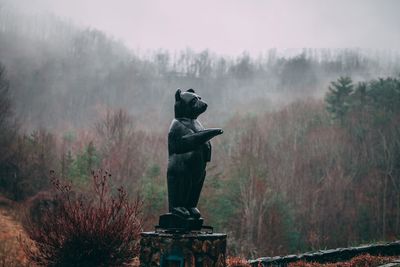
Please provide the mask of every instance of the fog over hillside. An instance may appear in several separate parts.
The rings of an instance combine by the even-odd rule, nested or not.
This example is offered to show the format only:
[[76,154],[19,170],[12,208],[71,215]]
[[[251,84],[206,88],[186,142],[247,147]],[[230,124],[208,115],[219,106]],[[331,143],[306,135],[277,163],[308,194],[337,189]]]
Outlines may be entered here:
[[281,104],[300,98],[320,97],[326,92],[328,83],[341,75],[351,75],[355,81],[398,74],[400,70],[399,52],[392,49],[379,50],[375,49],[270,49],[256,57],[245,52],[235,56],[221,56],[209,50],[197,52],[189,48],[177,52],[161,49],[140,53],[129,48],[101,31],[72,24],[66,20],[50,14],[31,13],[5,4],[0,11],[0,58],[6,69],[11,85],[11,91],[15,106],[16,112],[27,129],[39,127],[59,128],[80,127],[86,125],[100,113],[108,108],[124,108],[136,118],[141,126],[146,129],[158,128],[158,124],[166,126],[172,116],[173,94],[177,88],[196,88],[210,103],[210,110],[204,119],[212,124],[226,120],[236,112],[255,113],[275,108]]
[[124,41],[127,46],[133,49],[139,48],[144,51],[162,48],[174,51],[183,50],[188,47],[198,52],[209,48],[219,54],[234,56],[246,51],[255,56],[271,48],[301,48],[305,47],[322,48],[337,48],[354,47],[386,49],[398,49],[400,45],[400,34],[398,14],[400,3],[395,0],[349,0],[304,0],[300,1],[282,0],[252,0],[248,1],[234,0],[204,1],[168,0],[152,0],[142,1],[120,0],[113,1],[101,0],[7,0],[27,12],[51,13],[68,19],[76,23],[104,31]]

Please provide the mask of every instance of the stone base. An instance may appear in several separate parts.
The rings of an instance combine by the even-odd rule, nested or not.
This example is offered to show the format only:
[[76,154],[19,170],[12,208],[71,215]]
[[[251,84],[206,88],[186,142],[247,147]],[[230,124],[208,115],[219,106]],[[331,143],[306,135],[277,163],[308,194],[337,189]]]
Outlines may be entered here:
[[161,215],[159,219],[159,228],[174,231],[174,230],[183,232],[186,231],[197,231],[201,230],[203,223],[203,219],[201,218],[197,219],[189,218],[186,219],[171,213],[166,213],[168,214]]
[[153,232],[141,232],[140,251],[140,267],[151,267],[155,266],[166,267],[226,267],[226,234],[220,234],[216,233],[210,234],[200,233],[178,234],[173,234]]

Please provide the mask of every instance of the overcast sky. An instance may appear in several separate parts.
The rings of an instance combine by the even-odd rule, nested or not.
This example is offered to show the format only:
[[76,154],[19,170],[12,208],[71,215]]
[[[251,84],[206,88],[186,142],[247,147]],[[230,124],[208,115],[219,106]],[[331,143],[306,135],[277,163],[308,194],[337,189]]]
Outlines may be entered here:
[[239,0],[89,0],[12,0],[26,9],[37,12],[50,12],[84,26],[89,26],[99,29],[121,40],[130,48],[145,50],[162,48],[172,50],[179,50],[188,47],[197,50],[209,49],[218,53],[234,55],[246,50],[256,54],[270,48],[301,48],[305,47],[322,48],[360,47],[365,48],[400,48],[400,0]]

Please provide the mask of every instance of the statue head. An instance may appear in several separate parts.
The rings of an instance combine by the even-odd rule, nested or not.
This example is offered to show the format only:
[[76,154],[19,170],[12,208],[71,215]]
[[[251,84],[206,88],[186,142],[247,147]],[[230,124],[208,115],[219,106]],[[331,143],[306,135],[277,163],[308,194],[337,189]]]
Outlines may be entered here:
[[175,107],[174,105],[175,113],[175,118],[186,118],[195,119],[207,109],[207,103],[203,101],[199,95],[197,95],[193,89],[189,89],[183,93],[179,88],[175,94]]

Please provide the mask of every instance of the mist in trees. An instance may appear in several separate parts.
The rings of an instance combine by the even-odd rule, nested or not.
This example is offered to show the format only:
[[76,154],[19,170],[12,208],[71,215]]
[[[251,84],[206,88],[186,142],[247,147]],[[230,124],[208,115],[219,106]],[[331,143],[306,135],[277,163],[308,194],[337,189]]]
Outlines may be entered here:
[[292,56],[274,48],[256,57],[245,52],[235,57],[224,57],[207,50],[198,52],[189,49],[175,52],[161,50],[144,53],[135,52],[97,30],[83,29],[52,16],[40,17],[30,16],[8,8],[0,8],[0,193],[6,197],[23,203],[49,189],[49,171],[54,170],[64,179],[84,190],[90,182],[91,170],[101,168],[109,170],[113,178],[112,190],[123,184],[131,195],[140,194],[144,201],[144,230],[152,230],[159,217],[167,208],[166,183],[166,138],[173,111],[174,92],[178,88],[196,88],[210,105],[204,120],[206,126],[223,125],[225,134],[213,142],[213,157],[199,205],[208,223],[229,234],[230,253],[252,257],[274,255],[381,240],[398,239],[400,227],[400,80],[400,54],[396,51],[376,51],[357,49],[302,49]]
[[398,62],[400,55],[395,51],[365,51],[358,49],[303,49],[291,56],[273,49],[257,57],[245,53],[235,57],[222,57],[208,50],[197,52],[189,49],[175,52],[161,50],[145,53],[131,51],[99,31],[91,29],[82,29],[55,17],[22,14],[5,6],[0,11],[0,51],[1,61],[7,68],[9,81],[12,85],[12,92],[16,113],[23,122],[25,128],[31,130],[40,127],[50,129],[61,129],[82,127],[98,118],[99,110],[110,108],[123,108],[137,119],[145,129],[158,130],[160,124],[166,128],[172,111],[173,99],[169,96],[179,87],[186,88],[197,87],[210,102],[211,111],[206,120],[212,122],[216,120],[220,123],[229,119],[232,113],[246,111],[255,113],[270,110],[296,99],[323,95],[329,82],[340,76],[351,76],[358,81],[383,76],[396,75],[400,70]]

